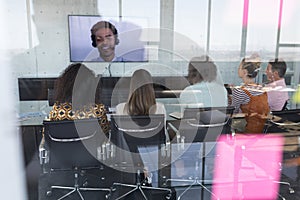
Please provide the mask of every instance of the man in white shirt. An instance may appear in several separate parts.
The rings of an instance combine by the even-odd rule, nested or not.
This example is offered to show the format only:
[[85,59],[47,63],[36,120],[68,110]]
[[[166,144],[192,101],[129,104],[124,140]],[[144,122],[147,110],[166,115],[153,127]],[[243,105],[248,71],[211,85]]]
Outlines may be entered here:
[[287,68],[286,63],[286,62],[280,59],[276,59],[274,60],[270,60],[267,67],[266,72],[267,78],[269,82],[266,86],[270,88],[268,92],[267,91],[268,96],[268,100],[269,106],[271,111],[279,111],[283,109],[289,99],[289,96],[287,91],[285,91],[286,85],[284,77]]
[[188,86],[181,92],[180,96],[179,101],[181,105],[181,112],[183,113],[186,107],[192,108],[205,107],[224,107],[228,105],[227,94],[226,88],[225,88],[223,83],[219,76],[218,70],[216,64],[212,61],[210,57],[206,55],[199,57],[193,57],[189,63],[188,68],[188,81],[192,84]]

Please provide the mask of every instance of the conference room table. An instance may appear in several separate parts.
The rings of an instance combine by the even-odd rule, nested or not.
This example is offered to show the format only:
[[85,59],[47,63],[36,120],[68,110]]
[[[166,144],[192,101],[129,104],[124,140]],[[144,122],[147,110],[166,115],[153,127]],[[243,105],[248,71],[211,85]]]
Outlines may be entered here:
[[[288,111],[273,113],[273,117],[266,123],[266,134],[274,134],[282,136],[284,139],[282,168],[281,171],[281,181],[287,182],[291,185],[289,186],[285,184],[280,184],[280,189],[278,199],[282,199],[283,196],[286,199],[300,199],[300,185],[299,183],[300,171],[299,167],[300,163],[300,149],[299,151],[300,126],[298,123],[300,120],[299,110],[291,110],[293,111]],[[20,123],[20,127],[23,140],[23,147],[26,160],[25,164],[27,168],[31,165],[33,159],[38,166],[38,146],[40,141],[42,125],[41,123],[45,116],[34,117],[34,120],[25,120]],[[39,195],[30,195],[33,196],[38,196],[39,199],[53,199],[53,197],[47,197],[43,196],[49,180],[49,174],[35,174],[40,180],[30,184],[32,189],[30,193],[39,193]],[[204,193],[202,199],[209,198],[211,195],[198,185],[191,187],[191,193],[185,192],[181,199],[189,198],[193,194],[199,194],[200,190]],[[188,185],[180,185],[176,186],[176,184],[170,185],[166,185],[172,189],[177,198],[180,194],[184,192]],[[162,170],[161,178],[166,172],[167,176],[171,174],[171,166],[166,167],[167,172]],[[92,177],[101,177],[103,172],[99,171],[94,171],[91,176]],[[115,180],[111,179],[103,179],[104,185],[108,186]],[[172,119],[168,119],[167,123],[174,123],[172,124],[180,123],[180,120]],[[92,194],[86,194],[87,196],[95,197],[99,195],[105,195],[104,193],[100,194],[96,192],[92,192]],[[68,179],[72,179],[71,174],[66,173],[64,180],[68,183]],[[176,134],[169,129],[169,135],[173,138]],[[110,172],[105,171],[105,174],[110,174],[114,173],[114,169],[110,169]],[[98,178],[91,182],[94,184],[99,184]],[[169,178],[165,176],[160,183],[161,184]],[[211,183],[208,183],[206,188],[211,189]],[[34,173],[40,173],[40,169]],[[201,141],[198,145],[202,146]],[[236,121],[241,119],[232,119]],[[32,170],[29,174],[33,174]],[[33,180],[26,180],[30,182]],[[26,177],[30,179],[29,176]]]

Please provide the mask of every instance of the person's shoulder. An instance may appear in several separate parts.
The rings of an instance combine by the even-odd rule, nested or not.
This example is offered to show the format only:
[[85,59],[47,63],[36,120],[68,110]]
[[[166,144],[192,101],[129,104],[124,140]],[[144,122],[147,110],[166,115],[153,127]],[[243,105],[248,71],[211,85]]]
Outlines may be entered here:
[[156,105],[163,108],[165,107],[163,103],[159,102],[157,102]]
[[49,120],[52,121],[69,120],[74,120],[74,111],[72,111],[72,104],[68,102],[65,102],[61,103],[55,102],[51,109],[49,113]]
[[236,86],[232,88],[232,91],[243,91],[241,86]]
[[193,90],[195,87],[198,87],[194,85],[196,84],[192,85],[189,85],[184,88],[183,91]]
[[125,58],[120,56],[121,57],[117,57],[112,61],[115,62],[131,62],[131,61]]
[[156,105],[156,114],[166,114],[166,111],[165,107],[163,103],[157,102]]
[[116,105],[116,109],[122,107],[124,107],[126,103],[125,102],[121,102],[123,103],[120,103]]
[[212,82],[208,82],[202,81],[203,82],[199,82],[192,85],[190,85],[188,89],[193,90],[209,89],[207,88],[213,85],[216,85]]
[[116,114],[124,114],[124,110],[126,103],[124,102],[117,104],[115,108]]
[[98,103],[90,105],[94,107],[97,109],[106,110],[106,106],[102,103]]
[[254,96],[257,96],[262,94],[266,92],[261,85],[250,85],[248,86],[244,86],[240,87],[240,90],[236,90],[239,92],[233,91],[236,93],[243,93],[248,95],[249,97],[249,93]]
[[277,83],[277,85],[281,86],[286,87],[286,83],[284,78],[282,78],[276,81]]
[[245,91],[246,90],[248,89],[245,88],[240,86],[236,86],[232,88],[232,93],[234,96],[237,95],[246,94]]
[[71,110],[72,108],[72,103],[68,102],[55,102],[52,107],[52,109],[60,109]]
[[99,56],[91,59],[89,60],[92,62],[103,62],[104,60]]

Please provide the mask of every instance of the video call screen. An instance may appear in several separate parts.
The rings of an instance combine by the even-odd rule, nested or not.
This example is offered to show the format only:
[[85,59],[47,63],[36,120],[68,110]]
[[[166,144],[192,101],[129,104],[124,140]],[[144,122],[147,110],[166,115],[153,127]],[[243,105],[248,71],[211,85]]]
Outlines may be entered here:
[[91,30],[94,24],[100,21],[107,21],[114,25],[118,33],[117,37],[119,42],[115,44],[114,48],[115,54],[118,59],[112,61],[115,62],[144,62],[148,60],[148,54],[146,48],[147,40],[143,32],[147,27],[147,20],[140,18],[110,18],[93,15],[69,15],[68,19],[70,58],[70,62],[105,62],[100,59],[96,59],[99,57],[99,52],[98,48],[92,45]]

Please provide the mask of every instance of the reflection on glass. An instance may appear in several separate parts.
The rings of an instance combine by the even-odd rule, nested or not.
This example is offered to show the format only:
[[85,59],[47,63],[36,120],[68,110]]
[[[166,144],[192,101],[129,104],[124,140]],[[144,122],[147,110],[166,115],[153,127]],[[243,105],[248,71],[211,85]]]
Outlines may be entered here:
[[160,20],[160,1],[158,0],[153,1],[155,0],[150,1],[146,0],[125,0],[127,1],[123,1],[122,8],[122,16],[127,17],[132,17],[145,18],[147,19],[149,24],[149,28],[159,28]]
[[281,47],[283,48],[279,48],[279,52],[278,57],[282,58],[288,62],[297,61],[299,61],[300,59],[300,47]]
[[179,143],[177,144],[172,144],[171,153],[171,177],[170,182],[172,186],[177,186],[188,185],[195,180],[201,180],[202,178],[202,154],[203,150],[202,149],[202,145],[204,144],[198,143]]
[[214,59],[216,61],[227,61],[228,59],[235,60],[239,60],[240,52],[241,40],[242,30],[243,8],[243,1],[237,0],[230,0],[228,1],[212,1],[211,19],[210,42],[210,54]]
[[[187,58],[191,58],[196,55],[202,54],[206,48],[207,30],[208,3],[208,1],[199,1],[194,1],[187,3],[184,1],[175,1],[174,10],[174,30],[176,34],[174,34],[174,51],[178,53],[179,55],[183,55]],[[179,59],[174,57],[174,61]]]
[[295,24],[299,24],[300,12],[299,14],[300,5],[300,1],[298,0],[290,0],[288,1],[284,1],[283,4],[283,9],[281,25],[281,30],[280,43],[300,43],[300,27]]
[[277,28],[279,12],[279,1],[269,0],[262,1],[258,0],[250,0],[249,3],[248,27],[247,38],[247,44],[246,51],[247,51],[246,55],[251,54],[251,52],[260,52],[260,56],[264,59],[264,58],[268,59],[274,57],[275,53],[276,46]]
[[114,16],[119,16],[119,0],[112,0],[108,1],[102,0],[98,0],[98,12],[99,12],[98,14],[102,16],[108,16],[112,17],[112,16],[116,17]]

